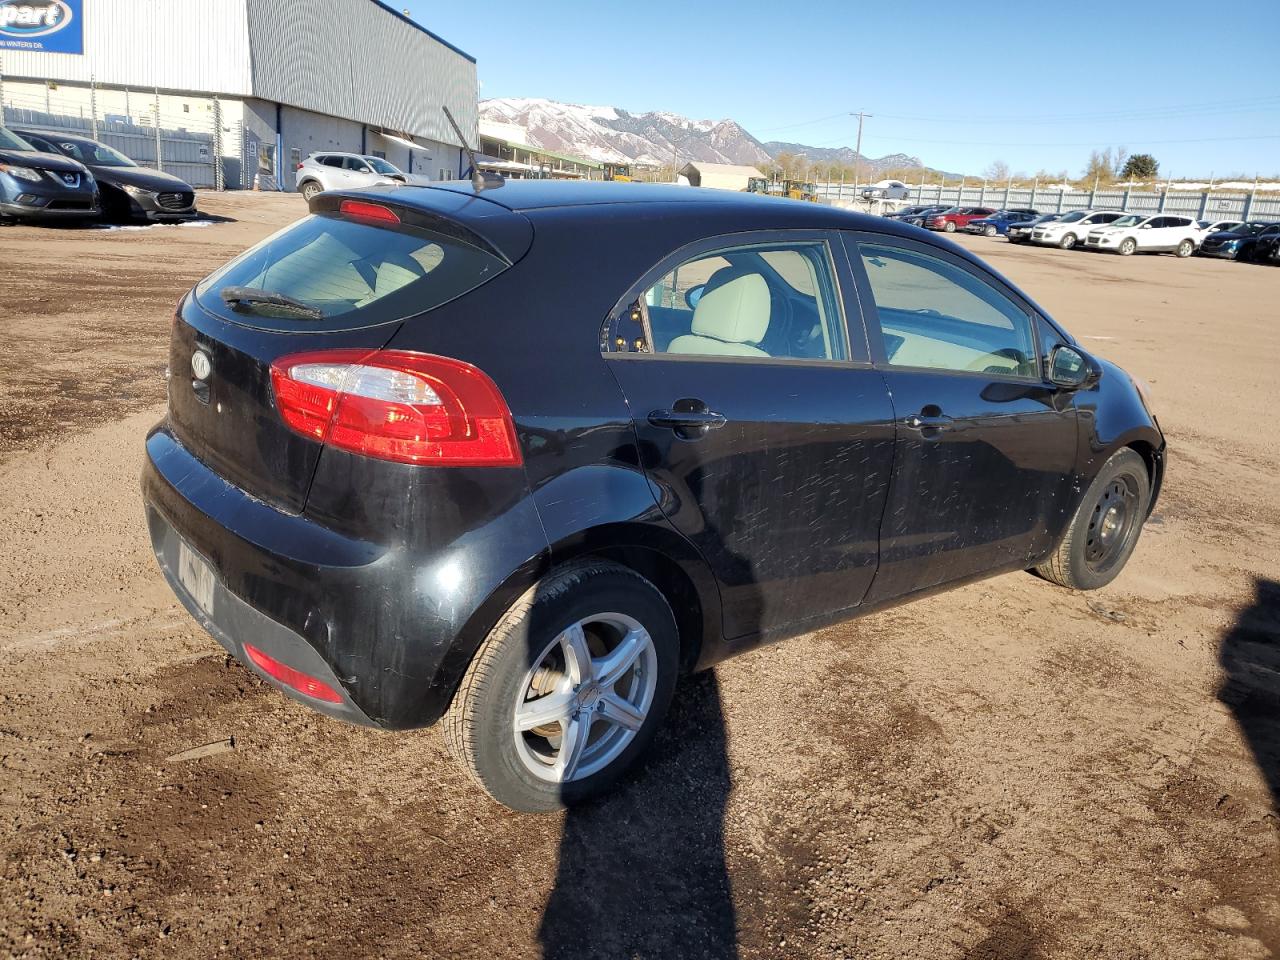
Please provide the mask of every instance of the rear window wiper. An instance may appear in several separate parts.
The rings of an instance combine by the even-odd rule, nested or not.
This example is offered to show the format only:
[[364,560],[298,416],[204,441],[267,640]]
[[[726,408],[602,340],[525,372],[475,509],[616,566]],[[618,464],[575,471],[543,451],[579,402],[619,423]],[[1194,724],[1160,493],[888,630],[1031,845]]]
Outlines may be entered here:
[[277,311],[308,319],[323,319],[324,315],[322,311],[301,301],[283,294],[259,288],[240,286],[227,286],[220,291],[220,296],[226,303],[234,308],[242,307],[252,309],[257,306],[267,306]]

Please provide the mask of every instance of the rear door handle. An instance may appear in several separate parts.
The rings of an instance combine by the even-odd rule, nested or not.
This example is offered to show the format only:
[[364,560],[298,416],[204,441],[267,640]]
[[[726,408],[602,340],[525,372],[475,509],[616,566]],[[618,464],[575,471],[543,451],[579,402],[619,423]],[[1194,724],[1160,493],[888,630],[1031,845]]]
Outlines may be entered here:
[[951,417],[942,414],[934,415],[926,415],[914,414],[904,418],[902,422],[904,426],[914,430],[938,430],[945,429],[953,425],[954,421]]
[[707,429],[717,429],[723,427],[728,421],[723,414],[708,410],[694,411],[655,410],[648,414],[648,421],[655,427],[678,430]]

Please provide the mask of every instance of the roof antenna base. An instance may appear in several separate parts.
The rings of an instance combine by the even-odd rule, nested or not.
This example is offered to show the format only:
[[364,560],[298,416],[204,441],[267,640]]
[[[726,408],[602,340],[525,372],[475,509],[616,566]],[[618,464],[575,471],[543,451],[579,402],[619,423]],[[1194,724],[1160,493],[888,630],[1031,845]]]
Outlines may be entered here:
[[498,188],[505,185],[505,179],[499,174],[492,172],[482,172],[479,168],[475,153],[470,147],[458,124],[447,106],[442,106],[443,112],[458,138],[463,149],[469,158],[471,166],[471,183],[475,191],[479,193],[486,189]]

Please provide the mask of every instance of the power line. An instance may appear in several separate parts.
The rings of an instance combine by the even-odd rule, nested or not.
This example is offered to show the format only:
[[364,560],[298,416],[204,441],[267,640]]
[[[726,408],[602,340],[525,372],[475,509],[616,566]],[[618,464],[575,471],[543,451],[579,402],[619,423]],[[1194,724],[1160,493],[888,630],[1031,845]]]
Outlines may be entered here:
[[[1101,141],[1057,142],[1038,143],[1030,142],[988,142],[964,141],[949,139],[928,139],[899,137],[891,135],[884,135],[879,138],[883,141],[914,143],[941,144],[960,146],[1006,147],[1095,147],[1103,145]],[[1211,137],[1176,139],[1160,139],[1152,140],[1129,136],[1124,137],[1126,144],[1132,146],[1265,140],[1280,139],[1280,134],[1225,137]],[[831,141],[828,145],[840,142]]]

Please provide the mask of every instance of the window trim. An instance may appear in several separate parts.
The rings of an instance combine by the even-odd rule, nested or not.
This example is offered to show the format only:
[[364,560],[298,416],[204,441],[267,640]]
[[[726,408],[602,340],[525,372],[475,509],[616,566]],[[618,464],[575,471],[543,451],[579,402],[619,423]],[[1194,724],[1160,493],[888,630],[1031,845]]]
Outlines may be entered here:
[[[965,259],[941,247],[900,236],[862,231],[842,231],[847,253],[863,307],[863,317],[871,352],[872,366],[883,371],[898,371],[983,378],[1021,384],[1049,382],[1046,373],[1046,360],[1039,332],[1039,320],[1043,319],[1063,334],[1065,340],[1074,343],[1058,326],[997,275],[979,269]],[[1023,312],[1029,324],[1037,369],[1037,375],[1000,374],[983,371],[952,370],[944,367],[927,367],[892,364],[888,361],[875,298],[862,258],[862,243],[894,247],[928,256],[960,269],[1002,296]]]
[[[665,255],[629,286],[603,319],[600,336],[601,356],[607,360],[622,360],[733,363],[869,367],[871,363],[864,329],[860,338],[853,338],[853,323],[863,324],[861,312],[851,317],[852,308],[861,306],[856,281],[838,231],[819,229],[759,229],[710,236],[688,243]],[[783,357],[740,357],[715,355],[620,351],[613,349],[621,324],[634,301],[643,301],[643,294],[663,277],[685,262],[723,250],[754,246],[772,246],[786,244],[822,245],[826,251],[831,273],[833,299],[838,316],[832,319],[831,335],[843,337],[846,359]],[[646,334],[652,344],[646,310],[644,322]]]

